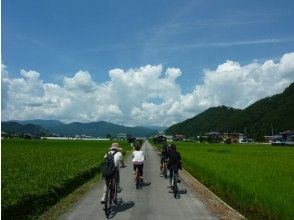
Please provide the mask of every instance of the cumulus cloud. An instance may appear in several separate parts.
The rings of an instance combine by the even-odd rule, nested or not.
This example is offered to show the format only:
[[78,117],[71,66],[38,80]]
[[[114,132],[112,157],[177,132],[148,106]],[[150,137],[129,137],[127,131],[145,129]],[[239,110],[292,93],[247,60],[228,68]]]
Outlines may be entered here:
[[[263,63],[253,63],[243,66],[236,62],[228,61],[218,66],[216,70],[204,70],[204,83],[195,87],[194,92],[201,94],[201,100],[203,104],[207,106],[226,105],[238,108],[243,108],[261,98],[275,94],[280,92],[292,82],[294,81],[294,67],[293,63],[294,59],[294,52],[283,56],[277,64],[273,60],[269,60]],[[196,94],[194,98],[198,97]]]
[[294,53],[287,53],[278,62],[268,60],[262,63],[255,62],[242,66],[236,61],[227,61],[219,66],[214,70],[203,70],[203,83],[195,86],[191,92],[182,95],[181,87],[176,80],[183,74],[179,68],[167,68],[165,71],[162,65],[147,65],[142,67],[125,70],[119,69],[113,69],[109,71],[109,81],[98,84],[92,79],[89,72],[80,70],[71,77],[64,77],[62,84],[44,83],[41,79],[41,74],[32,70],[20,70],[20,78],[11,78],[4,63],[1,68],[2,92],[2,120],[49,119],[57,119],[67,122],[77,121],[84,122],[103,120],[124,125],[157,125],[168,126],[194,116],[212,106],[225,105],[240,108],[244,108],[261,98],[281,92],[294,80]]
[[8,85],[7,78],[9,77],[8,74],[7,69],[6,71],[6,67],[1,61],[1,112],[3,108],[4,109],[8,108],[7,107],[8,95]]

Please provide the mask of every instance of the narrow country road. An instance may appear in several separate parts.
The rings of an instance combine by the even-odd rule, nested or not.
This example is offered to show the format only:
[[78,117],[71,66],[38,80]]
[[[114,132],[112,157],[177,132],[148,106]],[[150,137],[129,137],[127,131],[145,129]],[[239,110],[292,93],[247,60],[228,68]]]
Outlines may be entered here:
[[[180,183],[179,186],[181,194],[179,199],[174,198],[168,187],[169,183],[168,180],[161,177],[159,170],[160,162],[158,152],[156,152],[148,142],[144,142],[143,149],[147,158],[144,164],[144,179],[145,183],[142,189],[136,191],[132,173],[132,165],[130,157],[127,162],[126,160],[127,167],[120,170],[121,174],[121,186],[123,190],[118,196],[122,200],[110,217],[113,219],[138,219],[142,220],[147,219],[166,219],[170,220],[189,219],[197,219],[201,220],[208,219],[217,219],[205,206],[189,188],[186,184]],[[59,219],[82,220],[106,219],[102,204],[99,204],[103,189],[103,182],[99,182],[94,189],[89,192],[66,213]]]

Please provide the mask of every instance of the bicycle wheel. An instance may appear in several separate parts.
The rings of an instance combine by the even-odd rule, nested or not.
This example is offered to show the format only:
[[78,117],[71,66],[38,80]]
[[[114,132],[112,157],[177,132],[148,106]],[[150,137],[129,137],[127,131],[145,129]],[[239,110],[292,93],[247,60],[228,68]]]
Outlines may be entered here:
[[174,198],[179,198],[179,192],[177,182],[178,184],[178,174],[176,173],[174,173],[173,177],[174,187],[173,185]]
[[135,173],[136,173],[136,189],[139,189],[139,170],[137,166]]
[[164,171],[163,169],[164,174],[164,178],[167,179],[167,167],[165,162],[164,164],[164,169],[163,167]]
[[174,198],[177,198],[178,196],[178,188],[177,183],[174,183],[173,190],[174,194]]
[[108,218],[110,214],[111,210],[111,202],[112,204],[111,199],[111,194],[109,184],[107,184],[107,189],[105,199],[105,207],[104,209],[106,217]]
[[118,199],[117,198],[117,186],[116,181],[113,181],[112,193],[113,203],[116,204],[117,204]]

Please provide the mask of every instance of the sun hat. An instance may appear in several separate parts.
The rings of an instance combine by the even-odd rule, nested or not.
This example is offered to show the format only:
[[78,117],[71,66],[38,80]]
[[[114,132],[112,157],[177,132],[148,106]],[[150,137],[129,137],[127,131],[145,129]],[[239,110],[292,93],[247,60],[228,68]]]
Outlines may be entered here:
[[112,143],[111,148],[110,146],[109,150],[122,150],[122,148],[120,148],[118,143]]

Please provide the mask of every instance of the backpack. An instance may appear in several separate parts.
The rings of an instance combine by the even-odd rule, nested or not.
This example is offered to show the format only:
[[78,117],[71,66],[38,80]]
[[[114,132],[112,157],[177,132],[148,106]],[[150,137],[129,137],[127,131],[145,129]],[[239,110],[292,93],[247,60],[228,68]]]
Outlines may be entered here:
[[117,169],[115,166],[114,161],[114,156],[117,152],[117,151],[113,153],[109,152],[104,160],[104,164],[103,166],[102,173],[103,177],[107,179],[112,177],[115,173]]

